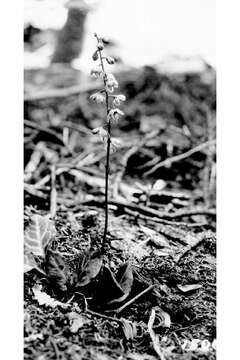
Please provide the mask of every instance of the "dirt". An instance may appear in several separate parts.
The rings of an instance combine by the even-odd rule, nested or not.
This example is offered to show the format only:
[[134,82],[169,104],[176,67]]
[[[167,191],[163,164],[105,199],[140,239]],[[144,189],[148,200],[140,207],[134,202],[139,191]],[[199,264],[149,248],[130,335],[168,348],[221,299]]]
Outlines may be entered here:
[[[122,264],[130,260],[134,279],[130,293],[125,300],[109,308],[97,299],[107,297],[112,290],[102,271],[90,284],[77,291],[73,285],[64,295],[55,289],[48,277],[34,270],[24,274],[24,337],[25,359],[43,360],[58,359],[98,359],[138,359],[147,360],[159,358],[154,348],[148,325],[153,309],[157,313],[152,329],[158,337],[163,359],[174,360],[215,359],[216,319],[216,233],[215,204],[215,184],[211,175],[216,161],[214,151],[203,150],[169,166],[165,166],[148,176],[143,175],[152,165],[144,166],[158,156],[163,160],[187,151],[197,145],[215,137],[215,85],[214,70],[207,68],[204,74],[169,76],[160,74],[153,68],[147,67],[118,75],[122,91],[128,99],[124,108],[125,118],[114,130],[114,136],[122,140],[123,146],[111,156],[110,198],[113,194],[115,175],[121,168],[123,154],[153,130],[160,132],[129,158],[122,180],[121,196],[128,205],[115,201],[110,205],[108,237],[109,245],[104,261],[115,275]],[[79,97],[73,96],[62,100],[50,99],[25,103],[25,118],[42,125],[44,129],[53,130],[53,134],[25,126],[25,163],[27,167],[37,146],[41,143],[40,156],[33,171],[26,180],[25,199],[25,229],[33,214],[49,214],[51,186],[50,177],[39,187],[34,187],[37,182],[49,175],[52,164],[67,169],[56,177],[57,202],[57,212],[55,220],[56,234],[52,245],[68,265],[69,277],[73,275],[84,251],[101,248],[104,220],[104,150],[89,130],[101,124],[101,109],[88,103],[88,93]],[[41,286],[42,291],[65,304],[68,308],[40,305],[33,292],[35,286]],[[58,141],[56,135],[63,136],[63,121],[87,128],[87,133],[71,130],[68,136],[68,147]],[[151,285],[155,285],[143,295],[118,312],[121,307]],[[75,333],[72,326],[72,316],[81,316],[81,324]],[[162,190],[151,192],[154,184],[159,178],[165,183]],[[145,208],[161,213],[162,217],[157,218],[148,214]],[[194,339],[199,340],[197,348],[189,343]],[[188,215],[188,211],[203,210],[193,215]],[[31,86],[37,89],[32,73]],[[91,153],[100,158],[91,162]],[[209,341],[207,351],[201,343]],[[167,314],[170,326],[162,317]],[[183,212],[175,218],[170,217],[178,212]],[[77,169],[78,177],[71,169]],[[194,247],[193,243],[202,238]]]

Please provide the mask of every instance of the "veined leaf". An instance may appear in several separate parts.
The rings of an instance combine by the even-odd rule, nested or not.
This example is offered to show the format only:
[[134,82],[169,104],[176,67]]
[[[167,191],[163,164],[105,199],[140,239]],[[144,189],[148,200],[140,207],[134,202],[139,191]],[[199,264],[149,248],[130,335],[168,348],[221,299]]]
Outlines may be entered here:
[[28,227],[25,231],[24,236],[24,244],[26,252],[30,252],[35,255],[40,256],[44,258],[45,254],[44,250],[51,239],[55,236],[56,232],[55,227],[53,221],[49,219],[49,215],[43,216],[36,214],[32,216],[30,225]]
[[103,261],[103,257],[100,253],[96,252],[92,252],[94,253],[87,253],[83,255],[82,259],[82,263],[80,266],[79,279],[76,285],[81,287],[87,285],[91,280],[97,276],[101,269]]

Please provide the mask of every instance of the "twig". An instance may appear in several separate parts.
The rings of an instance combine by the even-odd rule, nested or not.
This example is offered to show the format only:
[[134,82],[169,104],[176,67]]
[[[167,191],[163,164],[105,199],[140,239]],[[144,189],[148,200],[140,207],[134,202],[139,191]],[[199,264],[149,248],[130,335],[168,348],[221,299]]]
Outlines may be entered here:
[[51,186],[50,203],[50,212],[52,219],[55,219],[56,214],[57,200],[56,182],[56,166],[54,163],[51,167]]
[[123,310],[128,306],[130,305],[142,296],[146,294],[148,292],[153,289],[155,285],[150,285],[149,287],[144,290],[140,293],[138,294],[133,298],[119,308],[113,311],[117,312],[115,313],[119,313]]
[[26,94],[24,98],[24,101],[34,101],[45,100],[53,98],[63,98],[75,95],[77,95],[91,91],[96,90],[100,88],[100,84],[96,83],[87,83],[89,84],[82,85],[78,85],[66,88],[52,89],[37,91],[34,93],[30,94]]
[[37,189],[32,185],[30,184],[26,184],[25,182],[24,187],[24,191],[25,191],[32,195],[40,198],[46,199],[49,197],[41,191]]
[[88,309],[86,309],[86,312],[94,316],[100,317],[104,319],[117,322],[121,324],[122,324],[122,321],[120,319],[113,317],[102,314]]
[[153,331],[153,326],[155,319],[155,311],[156,310],[152,309],[151,314],[149,318],[148,324],[148,328],[149,334],[151,338],[153,345],[154,350],[161,360],[165,360],[165,357],[162,350],[160,345],[159,336],[155,334],[154,329]]
[[56,360],[60,360],[60,356],[58,348],[56,343],[54,339],[52,338],[50,338],[50,342],[52,343],[55,353],[56,357]]
[[156,137],[159,132],[159,130],[156,131],[153,131],[143,138],[140,142],[129,149],[124,155],[121,161],[121,168],[116,175],[115,181],[113,187],[113,197],[117,199],[119,195],[118,196],[120,184],[122,180],[126,170],[129,158],[140,150],[146,143],[146,142],[154,137]]
[[58,144],[64,145],[64,143],[61,137],[52,130],[50,129],[48,129],[32,121],[25,119],[24,122],[24,126],[26,126],[30,127],[34,129],[36,129],[52,136],[56,139]]
[[206,239],[206,233],[202,233],[204,234],[201,234],[194,243],[190,245],[187,245],[181,253],[175,257],[175,262],[177,263],[190,251],[194,249]]
[[180,161],[188,157],[189,157],[195,153],[201,151],[205,148],[209,146],[213,145],[217,142],[216,141],[215,139],[208,141],[197,146],[184,153],[180,154],[164,160],[165,161],[162,161],[149,170],[144,173],[144,176],[147,176],[154,173],[155,171],[164,166],[169,166],[176,162]]

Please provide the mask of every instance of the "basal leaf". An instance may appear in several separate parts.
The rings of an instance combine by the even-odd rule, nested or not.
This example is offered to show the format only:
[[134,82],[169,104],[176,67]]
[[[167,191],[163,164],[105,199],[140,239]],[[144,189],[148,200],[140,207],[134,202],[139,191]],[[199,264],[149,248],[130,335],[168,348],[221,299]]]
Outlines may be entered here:
[[44,250],[51,239],[55,236],[56,232],[55,227],[53,221],[49,219],[49,215],[43,216],[36,214],[32,216],[30,225],[28,227],[25,231],[24,236],[24,244],[26,251],[33,253],[35,255],[40,256],[44,258],[45,254]]
[[61,255],[58,253],[49,249],[46,254],[46,258],[45,265],[46,273],[50,281],[55,289],[59,291],[65,292],[67,289],[67,280],[68,268],[63,259]]
[[116,276],[116,279],[123,292],[123,295],[119,297],[118,297],[107,303],[110,304],[119,303],[123,301],[127,298],[131,291],[133,282],[133,274],[132,269],[131,262],[127,262],[120,266],[120,267]]
[[100,271],[102,266],[103,260],[102,254],[101,254],[97,252],[92,252],[94,253],[86,253],[82,258],[82,262],[80,265],[78,283],[77,281],[77,286],[81,287],[87,285],[93,279],[97,276]]

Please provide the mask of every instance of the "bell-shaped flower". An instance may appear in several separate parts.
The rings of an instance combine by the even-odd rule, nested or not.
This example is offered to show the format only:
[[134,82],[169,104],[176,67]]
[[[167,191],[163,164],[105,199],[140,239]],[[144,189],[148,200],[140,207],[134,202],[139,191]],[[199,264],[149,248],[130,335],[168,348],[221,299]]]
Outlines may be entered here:
[[90,74],[94,77],[100,77],[103,73],[100,67],[94,67],[93,69],[92,67]]
[[107,117],[108,121],[111,121],[117,123],[121,115],[122,116],[124,115],[123,111],[119,110],[121,109],[115,108],[113,110],[112,108],[109,112]]
[[108,92],[113,92],[114,90],[114,88],[118,88],[118,83],[113,74],[108,74],[107,76],[106,83],[106,87]]
[[104,95],[99,92],[95,93],[90,96],[90,99],[100,104],[100,103],[104,103],[105,99]]
[[120,95],[115,95],[114,98],[113,103],[115,106],[119,106],[121,103],[121,101],[125,101],[126,100],[126,96],[122,94],[118,94]]
[[107,143],[108,136],[108,132],[102,127],[96,127],[98,128],[94,128],[92,131],[92,132],[94,135],[97,134],[99,135],[100,139],[103,143]]
[[113,57],[107,56],[106,59],[107,63],[111,65],[115,63],[115,61]]

